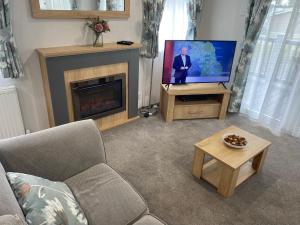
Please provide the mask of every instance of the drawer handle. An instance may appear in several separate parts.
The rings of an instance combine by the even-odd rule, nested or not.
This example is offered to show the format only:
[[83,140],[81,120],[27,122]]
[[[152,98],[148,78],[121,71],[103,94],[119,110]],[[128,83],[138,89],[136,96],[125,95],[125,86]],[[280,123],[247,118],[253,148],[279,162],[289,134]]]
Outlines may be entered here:
[[189,110],[188,114],[197,114],[205,112],[204,111],[190,112]]

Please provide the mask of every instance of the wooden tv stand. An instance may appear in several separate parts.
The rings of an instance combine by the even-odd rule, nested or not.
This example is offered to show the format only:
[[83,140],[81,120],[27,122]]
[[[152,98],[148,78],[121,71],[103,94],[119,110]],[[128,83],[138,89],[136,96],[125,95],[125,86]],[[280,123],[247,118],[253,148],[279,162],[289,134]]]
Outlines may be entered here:
[[[185,119],[212,118],[218,118],[222,120],[225,119],[229,101],[231,90],[225,89],[222,85],[214,84],[188,84],[184,85],[170,85],[169,88],[165,85],[161,85],[161,96],[160,109],[162,114],[166,121],[166,122],[170,122],[174,120]],[[204,95],[206,99],[201,100],[197,101],[183,101],[178,98],[178,96],[188,96],[191,95]]]

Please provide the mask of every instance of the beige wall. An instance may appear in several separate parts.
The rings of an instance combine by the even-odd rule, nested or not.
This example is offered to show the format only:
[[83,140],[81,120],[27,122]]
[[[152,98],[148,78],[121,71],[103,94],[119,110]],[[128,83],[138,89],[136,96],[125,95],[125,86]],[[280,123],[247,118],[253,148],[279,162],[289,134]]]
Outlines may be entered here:
[[245,26],[245,21],[247,13],[249,0],[207,0],[203,12],[202,18],[199,25],[198,39],[208,40],[212,39],[217,40],[234,40],[238,41],[231,80],[232,81],[234,73],[239,57],[241,49],[241,45],[244,38]]
[[[24,64],[26,74],[24,78],[15,81],[8,79],[0,79],[0,86],[6,86],[12,84],[16,85],[18,89],[24,121],[26,129],[33,131],[48,128],[46,107],[43,90],[38,58],[35,49],[43,47],[48,47],[91,43],[92,34],[87,32],[84,20],[61,20],[33,19],[31,16],[30,0],[11,0],[12,17],[13,29],[21,58]],[[141,12],[142,6],[140,0],[132,0],[131,17],[127,20],[110,20],[111,29],[110,33],[105,34],[104,42],[113,42],[122,39],[132,40],[140,43],[141,25],[142,16]],[[140,81],[142,83],[142,75]]]
[[[37,48],[91,43],[91,35],[84,26],[85,20],[58,20],[36,19],[31,18],[30,0],[11,0],[13,21],[13,28],[18,46],[19,52],[24,63],[26,73],[25,77],[16,81],[7,79],[0,79],[0,86],[6,86],[11,84],[15,84],[19,91],[20,101],[26,129],[33,131],[43,129],[48,127],[46,107],[44,97],[38,58],[35,49]],[[244,19],[248,0],[207,0],[201,22],[199,25],[199,39],[242,40],[244,31]],[[111,42],[123,39],[132,40],[136,42],[140,42],[142,25],[142,5],[141,0],[131,0],[131,17],[127,20],[110,20],[111,33],[105,34],[105,42]],[[140,63],[140,86],[139,95],[140,105],[146,105],[148,101],[148,97],[150,80],[150,61],[142,59]],[[156,60],[155,67],[153,90],[153,102],[159,102],[159,89],[161,81],[162,69],[162,60]]]

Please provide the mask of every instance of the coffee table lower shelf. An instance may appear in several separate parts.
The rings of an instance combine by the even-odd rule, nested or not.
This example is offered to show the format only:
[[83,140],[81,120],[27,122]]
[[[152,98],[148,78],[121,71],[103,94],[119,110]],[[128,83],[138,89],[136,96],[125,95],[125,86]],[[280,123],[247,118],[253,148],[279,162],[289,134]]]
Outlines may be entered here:
[[[208,162],[204,164],[201,177],[203,179],[212,185],[217,188],[219,187],[220,179],[221,179],[223,166],[227,166],[214,159],[213,159]],[[250,177],[256,173],[256,170],[252,168],[252,164],[250,161],[241,166],[240,169],[235,187],[239,186],[241,184]]]

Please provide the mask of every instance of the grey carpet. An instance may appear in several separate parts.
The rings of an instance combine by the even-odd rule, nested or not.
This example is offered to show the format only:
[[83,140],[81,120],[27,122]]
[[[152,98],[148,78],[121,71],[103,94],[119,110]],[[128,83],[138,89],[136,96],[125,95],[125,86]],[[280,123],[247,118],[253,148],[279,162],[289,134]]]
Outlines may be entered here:
[[[277,137],[267,130],[241,116],[230,116],[226,121],[212,120],[201,120],[177,121],[167,124],[159,116],[148,119],[141,119],[123,126],[104,132],[104,138],[109,164],[116,169],[128,179],[144,197],[149,205],[150,211],[170,224],[177,225],[217,225],[221,224],[266,225],[278,224],[285,225],[300,224],[300,139],[287,136]],[[191,174],[193,151],[193,144],[230,125],[235,125],[246,130],[269,140],[273,143],[268,155],[263,172],[259,175],[254,176],[237,188],[234,195],[230,199],[225,199],[218,194],[215,189],[205,182],[196,180]]]

